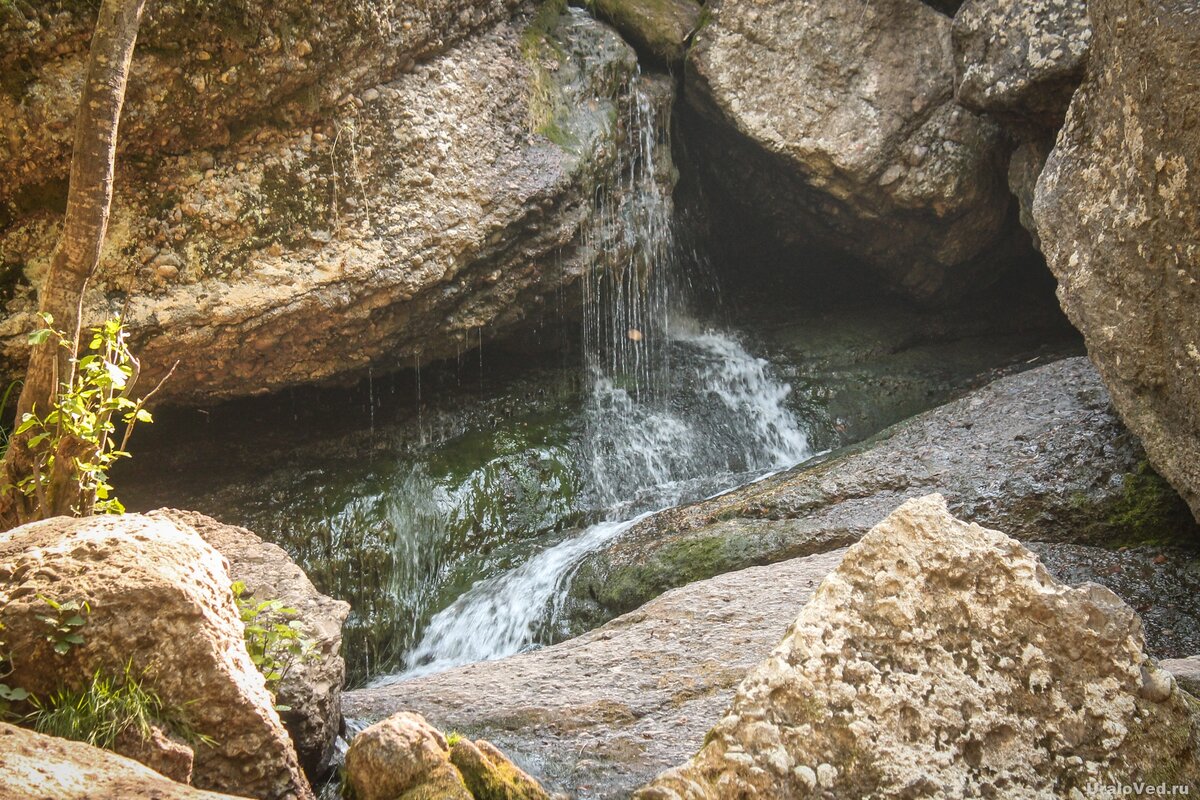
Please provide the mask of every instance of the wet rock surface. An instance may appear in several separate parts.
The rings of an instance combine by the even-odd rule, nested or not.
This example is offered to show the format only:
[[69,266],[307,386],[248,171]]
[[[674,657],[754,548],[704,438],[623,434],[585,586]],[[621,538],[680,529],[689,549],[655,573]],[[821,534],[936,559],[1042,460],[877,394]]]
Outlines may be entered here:
[[350,611],[349,604],[320,594],[305,574],[280,546],[265,541],[249,530],[224,524],[197,512],[162,509],[146,515],[150,519],[163,519],[193,531],[228,560],[231,579],[245,584],[245,597],[256,602],[278,600],[286,607],[297,611],[293,618],[301,625],[303,636],[312,644],[307,657],[292,665],[278,688],[276,704],[287,708],[280,716],[295,746],[301,765],[311,781],[315,782],[327,772],[341,724],[340,696],[345,677],[345,664],[341,654],[342,628]]
[[1047,261],[1059,282],[1059,298],[1069,318],[1084,334],[1088,350],[1127,425],[1142,440],[1153,466],[1178,489],[1200,519],[1200,314],[1200,183],[1194,171],[1200,160],[1200,140],[1189,123],[1200,111],[1195,85],[1200,78],[1200,19],[1193,2],[1173,2],[1151,8],[1123,0],[1101,0],[1088,5],[1094,34],[1087,72],[1037,186],[1034,213]]
[[1018,128],[1053,130],[1060,126],[1073,92],[1082,78],[1091,39],[1086,0],[1035,0],[1026,3],[1015,0],[967,0],[955,14],[952,29],[954,49],[956,99],[964,106],[999,118]]
[[646,800],[731,797],[788,798],[839,796],[913,797],[953,785],[965,795],[1057,797],[1097,781],[1169,781],[1186,786],[1200,781],[1200,723],[1195,704],[1144,652],[1142,630],[1136,613],[1112,592],[1092,584],[1074,588],[1055,582],[1030,552],[1003,534],[953,519],[939,495],[907,501],[851,549],[802,610],[780,645],[741,682],[728,712],[709,733],[701,750],[684,765],[668,771],[634,796]]
[[[499,26],[391,81],[363,91],[318,124],[250,130],[223,148],[142,162],[123,160],[101,272],[85,303],[91,321],[124,309],[148,382],[181,360],[162,394],[186,401],[259,393],[287,386],[363,374],[371,367],[393,368],[455,355],[478,343],[484,327],[492,337],[539,315],[545,297],[578,280],[593,260],[582,238],[601,246],[592,221],[597,191],[618,184],[622,169],[618,141],[631,134],[629,86],[636,64],[634,52],[611,29],[576,9],[559,16],[552,5],[533,16]],[[0,234],[3,249],[36,284],[53,250],[58,216],[50,210],[25,215]],[[34,301],[27,287],[19,287],[0,326],[0,347],[11,371],[23,361]],[[645,81],[659,108],[669,105],[669,82]]]
[[783,246],[816,243],[847,252],[873,267],[889,286],[924,302],[951,299],[998,276],[1008,251],[999,245],[1009,228],[1009,198],[1003,181],[1002,144],[998,127],[954,103],[950,18],[915,0],[890,0],[880,3],[790,1],[768,4],[728,0],[713,7],[711,21],[697,33],[687,61],[686,97],[698,116],[685,126],[713,196],[734,198],[728,228],[733,232],[745,221],[766,231]]
[[[12,671],[6,681],[42,698],[63,688],[82,689],[99,670],[117,677],[128,667],[172,709],[183,715],[196,734],[213,737],[213,746],[196,745],[192,781],[197,787],[238,793],[264,800],[305,800],[313,796],[296,759],[295,751],[243,642],[243,626],[234,603],[225,559],[194,531],[165,519],[123,514],[80,519],[58,518],[17,528],[0,535],[0,618],[12,655]],[[59,603],[87,603],[90,610],[76,630],[83,640],[59,652],[53,649],[57,640],[46,635],[47,597]]]
[[652,61],[674,67],[682,64],[690,38],[700,25],[702,13],[701,5],[693,0],[596,0],[594,10],[604,19],[610,22],[641,52],[646,53]]
[[576,631],[631,609],[668,588],[733,569],[817,552],[853,543],[901,501],[935,491],[945,494],[953,512],[987,525],[1004,527],[1021,540],[1119,544],[1163,539],[1196,542],[1197,529],[1175,492],[1147,468],[1142,450],[1120,422],[1095,371],[1084,358],[1071,358],[1002,379],[956,401],[899,424],[867,441],[717,497],[651,515],[606,548],[587,556],[574,577],[565,614]]
[[[768,655],[813,590],[841,561],[845,548],[729,573],[671,590],[636,610],[578,638],[537,651],[401,683],[347,692],[346,714],[372,721],[403,709],[416,709],[439,725],[493,740],[549,788],[583,798],[623,798],[667,766],[695,754],[714,715],[723,712],[747,669]],[[1147,652],[1156,657],[1192,652],[1200,622],[1199,563],[1196,552],[1142,547],[1119,553],[1085,546],[1043,543],[1031,545],[1055,578],[1068,583],[1096,582],[1112,589],[1146,620]]]
[[641,608],[583,636],[558,645],[493,662],[481,663],[397,684],[347,692],[343,698],[346,716],[373,721],[404,710],[417,711],[440,728],[490,740],[550,789],[581,798],[623,798],[657,772],[695,752],[713,718],[723,710],[743,674],[778,642],[790,619],[841,556],[841,551],[725,575],[666,593]]
[[37,798],[41,800],[77,800],[82,797],[98,800],[128,800],[133,797],[151,800],[237,800],[236,796],[206,791],[172,781],[131,759],[81,743],[47,736],[0,721],[0,796],[8,798]]

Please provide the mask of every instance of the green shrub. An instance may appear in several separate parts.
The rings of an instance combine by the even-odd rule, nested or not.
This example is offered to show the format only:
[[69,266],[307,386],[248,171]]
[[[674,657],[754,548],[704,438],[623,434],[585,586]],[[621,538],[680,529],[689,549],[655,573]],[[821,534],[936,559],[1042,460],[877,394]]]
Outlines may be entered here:
[[[304,661],[314,658],[312,641],[303,635],[301,623],[294,618],[298,613],[295,609],[287,607],[277,598],[259,601],[247,596],[245,582],[237,581],[231,587],[239,610],[244,629],[245,644],[252,661],[265,678],[267,689],[275,701],[280,686],[292,669]],[[277,711],[291,710],[288,706],[276,704]]]
[[[153,422],[144,405],[163,383],[137,401],[130,396],[138,377],[139,364],[128,347],[126,333],[118,316],[91,330],[86,354],[72,359],[72,373],[64,378],[51,409],[34,408],[19,419],[13,435],[24,435],[32,457],[32,473],[18,481],[15,491],[33,501],[38,511],[35,520],[69,511],[80,516],[95,513],[123,513],[124,507],[114,495],[107,475],[115,461],[129,456],[126,446],[137,422]],[[41,316],[44,327],[29,335],[30,344],[37,345],[51,339],[70,351],[75,343],[65,333],[52,328],[53,318],[44,312]],[[119,419],[124,426],[119,437],[116,423]]]

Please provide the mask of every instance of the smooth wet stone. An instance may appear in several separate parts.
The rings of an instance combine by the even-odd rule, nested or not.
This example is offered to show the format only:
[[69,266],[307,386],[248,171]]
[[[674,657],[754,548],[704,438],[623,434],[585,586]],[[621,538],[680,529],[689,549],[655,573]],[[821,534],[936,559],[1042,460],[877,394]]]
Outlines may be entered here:
[[[733,572],[677,588],[583,636],[539,650],[391,685],[352,691],[345,694],[345,711],[351,717],[374,721],[403,709],[416,709],[437,725],[493,741],[549,789],[580,798],[623,798],[663,769],[692,755],[702,745],[705,732],[726,706],[747,669],[767,656],[821,580],[840,562],[845,550],[838,550]],[[1072,584],[1091,581],[1107,586],[1146,619],[1147,649],[1155,657],[1192,650],[1196,630],[1200,632],[1200,588],[1197,584],[1198,564],[1195,553],[1138,549],[1121,553],[1083,546],[1047,543],[1032,546],[1057,579]],[[1119,559],[1123,574],[1113,572],[1113,558]]]
[[1021,540],[1113,545],[1172,541],[1193,545],[1200,540],[1195,524],[1178,495],[1147,466],[1140,446],[1120,422],[1094,369],[1084,358],[1071,358],[999,380],[956,401],[900,423],[869,440],[712,499],[663,511],[642,521],[605,548],[588,556],[575,575],[565,613],[578,631],[632,608],[670,587],[750,565],[768,563],[849,544],[859,539],[898,502],[934,491],[944,494],[954,513],[1005,530]]

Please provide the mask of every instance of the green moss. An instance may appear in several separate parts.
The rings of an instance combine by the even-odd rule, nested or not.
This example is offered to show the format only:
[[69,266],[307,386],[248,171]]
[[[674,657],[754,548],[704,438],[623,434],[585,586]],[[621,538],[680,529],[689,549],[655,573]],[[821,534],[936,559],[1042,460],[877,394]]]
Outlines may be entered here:
[[1131,726],[1130,732],[1120,748],[1123,771],[1112,776],[1125,783],[1143,782],[1154,785],[1165,783],[1169,785],[1198,785],[1200,774],[1194,754],[1200,746],[1200,703],[1183,693],[1178,693],[1178,698],[1149,708],[1150,713]]
[[[1181,534],[1195,532],[1196,524],[1187,506],[1178,494],[1146,461],[1141,461],[1135,471],[1123,475],[1121,495],[1114,504],[1106,520],[1119,538],[1118,545],[1157,545],[1180,543]],[[1187,543],[1194,543],[1195,537],[1189,535]]]
[[567,111],[565,101],[548,64],[559,65],[566,59],[566,53],[554,36],[567,7],[566,0],[544,0],[535,13],[520,38],[520,51],[530,70],[530,79],[527,122],[530,132],[540,134],[561,147],[570,148],[578,143],[576,138],[562,126],[561,121]]
[[585,583],[593,600],[607,612],[605,616],[627,612],[670,589],[761,562],[762,539],[727,530],[723,530],[708,536],[682,538],[664,545],[643,563],[619,566]]
[[461,740],[451,748],[450,760],[458,769],[466,786],[476,800],[547,800],[548,795],[537,782],[518,768],[500,752],[483,741],[477,743]]

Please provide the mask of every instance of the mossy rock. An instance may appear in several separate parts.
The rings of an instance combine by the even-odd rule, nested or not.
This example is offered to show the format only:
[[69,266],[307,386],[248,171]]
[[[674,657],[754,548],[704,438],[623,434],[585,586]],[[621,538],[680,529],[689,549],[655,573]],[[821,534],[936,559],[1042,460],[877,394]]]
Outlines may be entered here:
[[593,0],[591,6],[598,15],[615,26],[642,53],[657,62],[670,66],[682,64],[690,36],[701,26],[702,7],[692,0]]
[[1123,538],[1121,544],[1188,544],[1196,541],[1190,534],[1196,533],[1196,524],[1186,504],[1176,490],[1151,467],[1147,461],[1142,461],[1135,470],[1123,476],[1121,494],[1114,504],[1107,521]]
[[550,800],[550,796],[537,781],[521,770],[499,750],[485,740],[472,741],[460,737],[451,747],[450,760],[458,769],[465,783],[475,800]]

